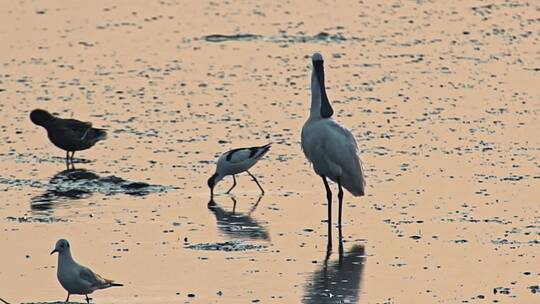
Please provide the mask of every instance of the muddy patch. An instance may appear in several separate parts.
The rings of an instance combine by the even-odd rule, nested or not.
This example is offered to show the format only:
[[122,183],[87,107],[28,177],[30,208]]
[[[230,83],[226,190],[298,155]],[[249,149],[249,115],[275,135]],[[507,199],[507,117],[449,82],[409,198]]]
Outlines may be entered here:
[[17,217],[9,216],[5,218],[7,220],[12,222],[25,223],[51,223],[64,222],[68,222],[68,220],[59,217],[51,216],[41,216],[37,217],[33,216],[28,216],[24,215],[26,216]]
[[168,187],[157,185],[153,185],[143,182],[139,182],[129,181],[113,175],[107,176],[101,176],[91,171],[84,169],[71,169],[62,171],[54,175],[46,186],[47,190],[43,193],[32,198],[31,203],[32,209],[42,210],[51,208],[54,202],[65,200],[87,198],[95,193],[99,193],[105,195],[125,194],[137,196],[144,196],[153,193],[157,193],[166,191]]
[[225,251],[229,252],[234,251],[234,252],[239,251],[255,250],[259,250],[267,248],[267,246],[263,245],[247,243],[242,241],[225,241],[227,242],[209,243],[203,243],[188,245],[183,248],[198,250],[213,251]]
[[5,185],[7,189],[23,187],[44,188],[44,192],[31,198],[31,207],[32,211],[47,210],[54,208],[55,203],[67,201],[87,198],[97,193],[107,196],[119,194],[125,194],[135,196],[144,196],[153,193],[161,193],[174,188],[166,186],[155,185],[144,182],[131,181],[112,175],[102,176],[92,171],[84,169],[67,169],[59,172],[50,178],[48,183],[41,181],[31,179],[5,178],[0,178],[0,185]]

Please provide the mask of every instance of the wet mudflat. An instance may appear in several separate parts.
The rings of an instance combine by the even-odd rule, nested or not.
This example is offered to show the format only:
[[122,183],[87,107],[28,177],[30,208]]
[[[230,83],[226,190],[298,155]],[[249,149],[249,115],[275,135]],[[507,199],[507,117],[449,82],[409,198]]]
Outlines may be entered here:
[[[12,303],[53,302],[65,299],[66,294],[56,280],[56,257],[48,255],[58,238],[69,239],[75,259],[126,286],[93,293],[96,303],[534,303],[539,300],[540,178],[538,122],[540,107],[537,3],[533,1],[360,2],[316,3],[307,6],[302,2],[185,3],[170,1],[117,3],[109,1],[60,3],[19,1],[5,4],[0,12],[0,139],[0,217],[2,257],[0,264],[0,297]],[[352,131],[359,143],[367,177],[367,197],[354,198],[345,193],[343,240],[340,248],[338,229],[333,230],[331,251],[327,251],[325,191],[319,177],[315,176],[300,149],[300,129],[309,112],[310,53],[320,51],[326,56],[326,86],[338,120]],[[44,131],[31,123],[27,114],[38,107],[69,117],[92,121],[95,126],[108,129],[109,139],[75,156],[75,170],[66,171],[62,151],[49,144]],[[230,148],[263,144],[273,142],[272,150],[252,170],[268,193],[262,197],[248,175],[241,175],[232,196],[223,194],[233,182],[228,178],[217,186],[215,203],[208,205],[207,178],[213,173],[216,156]]]

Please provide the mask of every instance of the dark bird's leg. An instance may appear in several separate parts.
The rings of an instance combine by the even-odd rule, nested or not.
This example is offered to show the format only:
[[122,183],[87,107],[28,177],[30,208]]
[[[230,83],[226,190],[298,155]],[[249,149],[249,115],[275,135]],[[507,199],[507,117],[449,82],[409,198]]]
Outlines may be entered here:
[[87,294],[85,295],[86,297],[87,304],[90,304],[90,300]]
[[233,184],[231,188],[225,193],[228,194],[229,194],[231,190],[233,190],[234,187],[235,189],[236,183],[235,175],[232,175],[233,180]]
[[66,151],[66,166],[68,170],[69,168],[69,151]]
[[68,170],[72,170],[75,169],[74,164],[73,158],[74,156],[75,151],[72,151],[72,153],[70,157],[69,154],[69,150],[67,153],[69,159],[67,168]]
[[70,293],[68,293],[66,301],[65,300],[66,303],[69,302]]
[[323,180],[326,189],[328,206],[328,217],[327,221],[328,225],[328,250],[331,250],[332,246],[331,234],[332,228],[331,230],[332,216],[332,193],[325,176],[321,176]]
[[341,231],[342,223],[342,211],[343,195],[343,191],[342,186],[338,177],[337,182],[338,180],[338,184],[339,192],[338,190],[339,208],[338,223],[338,227]]
[[247,173],[252,177],[253,181],[257,184],[260,189],[263,195],[265,193],[264,189],[261,186],[255,176],[250,173],[250,172],[246,170]]

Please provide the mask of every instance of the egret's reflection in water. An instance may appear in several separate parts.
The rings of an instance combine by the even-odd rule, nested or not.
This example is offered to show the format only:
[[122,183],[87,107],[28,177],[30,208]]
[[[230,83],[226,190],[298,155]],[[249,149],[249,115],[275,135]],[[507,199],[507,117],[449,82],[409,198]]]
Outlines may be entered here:
[[343,248],[342,236],[340,230],[338,260],[330,262],[331,253],[331,241],[329,237],[326,255],[322,267],[313,273],[305,288],[305,294],[303,298],[303,303],[358,303],[361,282],[365,260],[365,255],[364,246],[360,244],[353,245],[350,250],[344,253]]
[[227,211],[218,205],[215,201],[211,200],[208,204],[208,209],[215,215],[219,231],[228,237],[235,239],[269,240],[269,234],[265,227],[252,217],[250,216],[256,209],[263,196],[261,195],[248,213],[246,214],[236,212],[236,199],[232,196],[231,198],[233,202],[233,207],[232,211]]

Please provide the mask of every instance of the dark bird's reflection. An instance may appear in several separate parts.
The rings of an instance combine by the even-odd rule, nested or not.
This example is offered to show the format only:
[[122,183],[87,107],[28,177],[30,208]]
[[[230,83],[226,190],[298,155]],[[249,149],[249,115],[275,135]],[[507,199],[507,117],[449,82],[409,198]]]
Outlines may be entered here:
[[95,193],[100,193],[106,195],[111,195],[119,193],[123,193],[133,195],[145,195],[151,192],[158,192],[163,191],[166,187],[152,185],[142,182],[131,182],[115,176],[100,176],[94,172],[84,169],[68,169],[59,172],[50,178],[45,192],[31,199],[31,211],[48,211],[63,203],[68,203],[73,200],[88,198]]
[[329,262],[331,254],[330,238],[327,248],[327,250],[323,265],[320,269],[314,272],[306,286],[306,291],[303,299],[303,303],[311,303],[315,304],[330,303],[358,303],[359,299],[359,294],[365,259],[365,253],[364,246],[359,244],[353,245],[351,249],[345,253],[343,251],[343,244],[340,232],[339,245],[339,256],[337,261]]
[[263,196],[260,196],[249,212],[246,214],[236,212],[236,199],[232,196],[231,198],[233,202],[233,207],[232,211],[227,211],[222,208],[212,200],[208,204],[208,209],[215,215],[218,228],[223,234],[231,238],[240,239],[265,240],[269,240],[269,234],[265,227],[261,225],[258,221],[252,218],[251,215],[257,207]]

